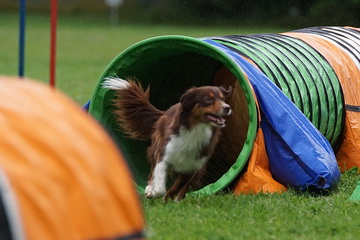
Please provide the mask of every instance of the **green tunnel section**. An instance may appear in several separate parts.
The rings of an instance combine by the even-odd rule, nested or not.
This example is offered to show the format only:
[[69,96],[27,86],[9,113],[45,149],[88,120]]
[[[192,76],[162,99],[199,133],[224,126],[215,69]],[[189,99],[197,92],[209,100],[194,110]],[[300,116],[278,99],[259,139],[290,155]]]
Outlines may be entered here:
[[223,159],[221,150],[217,149],[209,164],[214,166],[207,167],[208,171],[207,176],[195,190],[202,193],[215,193],[225,188],[236,178],[244,167],[251,153],[257,130],[258,122],[255,102],[251,88],[242,72],[233,61],[217,48],[198,39],[180,36],[165,36],[149,39],[135,44],[118,55],[109,65],[101,76],[97,87],[94,93],[90,107],[89,112],[106,127],[120,147],[126,158],[131,169],[139,190],[143,191],[146,186],[149,172],[149,166],[146,159],[146,149],[150,143],[127,139],[116,124],[113,113],[114,109],[112,102],[114,95],[113,91],[107,91],[100,86],[106,76],[118,76],[122,78],[131,77],[137,78],[144,87],[151,86],[150,100],[153,105],[162,110],[178,102],[185,90],[193,86],[214,85],[214,77],[221,68],[227,68],[237,79],[242,93],[246,101],[245,106],[235,106],[246,109],[248,123],[245,130],[244,140],[235,158],[228,161]]
[[281,89],[284,93],[304,114],[314,125],[329,141],[333,147],[337,145],[339,137],[342,132],[344,112],[343,105],[343,97],[341,87],[337,77],[334,71],[328,62],[314,49],[302,41],[298,39],[279,34],[256,34],[252,35],[236,35],[216,37],[210,38],[230,48],[234,51],[248,58],[255,63],[260,70]]

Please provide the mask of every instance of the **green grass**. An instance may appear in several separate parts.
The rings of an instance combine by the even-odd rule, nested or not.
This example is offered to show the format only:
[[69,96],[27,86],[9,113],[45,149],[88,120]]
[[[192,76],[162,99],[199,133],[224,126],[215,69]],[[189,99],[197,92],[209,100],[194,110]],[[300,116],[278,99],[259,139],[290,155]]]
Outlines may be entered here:
[[[305,193],[301,194],[291,190],[283,194],[268,194],[237,196],[227,194],[212,196],[190,196],[180,203],[170,202],[166,204],[159,200],[142,199],[147,226],[147,233],[150,239],[227,239],[287,239],[358,239],[360,235],[359,221],[360,217],[360,206],[358,202],[352,202],[348,200],[360,176],[350,172],[343,175],[338,189],[325,196],[315,197]],[[125,23],[117,27],[112,27],[107,24],[107,18],[103,16],[83,16],[60,16],[58,29],[57,88],[82,105],[90,98],[101,73],[114,57],[126,48],[137,42],[150,37],[173,34],[197,37],[212,36],[230,34],[241,34],[267,32],[281,32],[289,29],[267,29],[261,28],[253,29],[230,27],[195,27],[160,25],[142,25]],[[25,76],[48,83],[49,67],[49,17],[29,13],[27,25],[26,60]],[[6,13],[0,13],[0,75],[17,75],[18,47],[18,14]]]
[[148,225],[148,236],[152,239],[190,239],[209,240],[248,239],[255,240],[272,239],[283,240],[302,239],[306,240],[313,239],[358,239],[360,235],[360,230],[358,226],[360,217],[360,203],[349,201],[349,197],[360,178],[353,172],[349,172],[342,177],[338,188],[326,196],[313,196],[307,193],[299,193],[291,190],[283,194],[268,194],[235,196],[231,194],[212,196],[190,196],[178,203],[172,202],[164,203],[160,200],[142,200],[145,210],[145,214]]

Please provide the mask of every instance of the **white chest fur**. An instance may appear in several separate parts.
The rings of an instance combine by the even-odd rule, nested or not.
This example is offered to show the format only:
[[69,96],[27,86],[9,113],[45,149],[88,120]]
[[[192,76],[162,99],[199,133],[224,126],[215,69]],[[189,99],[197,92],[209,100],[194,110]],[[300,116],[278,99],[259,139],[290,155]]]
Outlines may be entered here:
[[170,139],[165,148],[164,161],[173,167],[174,170],[178,172],[189,172],[200,169],[206,161],[208,157],[200,156],[203,147],[209,144],[211,138],[212,132],[212,127],[207,124],[200,124],[195,127],[191,129],[181,128],[178,135],[171,135]]

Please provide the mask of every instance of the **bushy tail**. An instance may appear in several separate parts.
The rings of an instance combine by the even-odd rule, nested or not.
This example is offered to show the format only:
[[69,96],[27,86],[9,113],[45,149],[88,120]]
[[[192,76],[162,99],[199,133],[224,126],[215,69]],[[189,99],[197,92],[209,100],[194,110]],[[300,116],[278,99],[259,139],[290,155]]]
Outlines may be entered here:
[[154,107],[149,101],[149,88],[145,91],[138,82],[131,79],[126,80],[114,77],[107,77],[102,85],[105,88],[115,90],[116,92],[114,103],[117,109],[114,113],[119,124],[125,133],[131,138],[141,140],[146,140],[151,138],[154,125],[158,118],[163,115],[163,112]]

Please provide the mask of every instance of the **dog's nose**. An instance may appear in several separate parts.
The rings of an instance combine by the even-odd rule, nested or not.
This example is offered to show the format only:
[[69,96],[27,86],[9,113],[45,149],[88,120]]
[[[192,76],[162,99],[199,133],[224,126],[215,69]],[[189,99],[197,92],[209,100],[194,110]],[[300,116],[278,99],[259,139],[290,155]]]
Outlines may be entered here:
[[230,113],[231,109],[229,105],[228,104],[224,104],[222,107],[223,110],[225,114],[226,114]]

